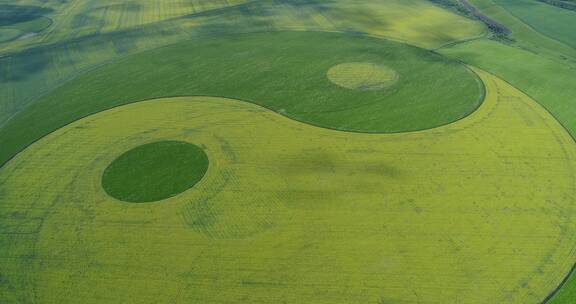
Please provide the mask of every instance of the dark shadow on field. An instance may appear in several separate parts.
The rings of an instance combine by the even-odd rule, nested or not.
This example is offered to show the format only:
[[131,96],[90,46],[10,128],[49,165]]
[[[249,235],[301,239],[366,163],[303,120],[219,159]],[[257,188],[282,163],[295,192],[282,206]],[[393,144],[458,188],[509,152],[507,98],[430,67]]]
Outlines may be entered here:
[[6,67],[1,69],[0,70],[0,83],[14,82],[23,80],[34,74],[42,72],[48,65],[50,60],[46,50],[40,49],[32,49],[14,56],[4,57],[0,57],[0,67]]
[[331,0],[274,0],[274,4],[288,5],[292,6],[296,8],[300,8],[304,6],[309,7],[323,11],[328,10],[330,5],[336,2],[337,1]]
[[116,54],[121,55],[126,55],[138,49],[137,42],[138,37],[142,36],[144,31],[137,30],[129,32],[126,36],[113,35],[109,38]]
[[11,25],[23,22],[31,21],[44,16],[53,12],[53,10],[49,8],[40,7],[36,6],[22,5],[0,4],[0,26],[4,26]]
[[87,14],[81,14],[75,15],[73,19],[71,24],[73,28],[79,28],[91,23],[99,21],[98,20],[98,19]]
[[[111,44],[116,54],[123,56],[139,51],[137,41],[142,38],[152,39],[156,36],[164,36],[172,34],[158,29],[158,24],[170,22],[172,19],[143,26],[133,29],[120,30],[109,33],[95,33],[63,40],[54,43],[35,45],[21,51],[6,54],[0,58],[0,66],[5,67],[0,72],[0,83],[21,81],[43,72],[50,65],[52,58],[64,58],[63,53],[71,52],[90,53],[99,51],[105,46]],[[217,22],[208,22],[204,25],[195,28],[197,36],[207,36],[224,33],[237,33],[242,26],[236,22],[231,23]],[[0,26],[10,20],[15,20],[18,15],[18,22],[29,21],[33,16],[42,17],[39,12],[43,14],[53,11],[48,9],[44,10],[29,10],[26,16],[19,13],[4,20],[3,15],[15,11],[15,5],[0,5]],[[251,3],[215,9],[173,19],[183,19],[209,16],[220,17],[226,12],[239,12],[240,8]],[[81,14],[75,16],[72,22],[73,27],[81,27],[99,20],[87,14]],[[231,15],[226,18],[219,18],[223,20],[234,20]],[[138,7],[128,5],[130,10]]]
[[282,175],[286,183],[286,188],[280,194],[287,206],[293,208],[323,208],[331,206],[335,202],[339,200],[343,189],[353,192],[373,193],[377,189],[382,189],[387,184],[387,180],[402,178],[403,171],[387,162],[374,158],[370,160],[354,160],[345,155],[327,151],[312,151],[308,150],[296,155],[286,157],[275,162],[279,175]]
[[[294,176],[317,173],[322,174],[326,173],[343,176],[347,176],[355,174],[362,175],[374,175],[385,178],[400,178],[402,174],[401,170],[383,161],[377,159],[360,161],[349,158],[345,155],[327,151],[310,151],[301,153],[282,160],[277,160],[276,165],[279,171],[288,176]],[[377,153],[372,154],[377,155]]]
[[7,67],[0,70],[0,83],[4,83],[22,81],[41,73],[48,69],[49,65],[53,63],[52,58],[59,58],[58,65],[62,71],[65,65],[75,66],[78,63],[62,61],[62,58],[68,58],[68,56],[62,56],[62,54],[71,53],[82,53],[87,54],[96,52],[102,49],[103,45],[111,44],[116,54],[121,55],[126,55],[138,51],[137,40],[143,36],[144,31],[140,29],[103,34],[94,34],[88,35],[78,38],[71,39],[48,45],[42,45],[30,48],[20,52],[0,57],[0,67]]
[[[62,53],[73,52],[90,53],[102,49],[103,45],[111,44],[116,54],[123,56],[139,51],[137,41],[143,37],[151,40],[155,36],[162,36],[171,34],[158,29],[158,25],[171,22],[175,19],[190,19],[210,17],[214,17],[213,20],[207,20],[199,26],[194,28],[193,35],[199,37],[246,32],[246,29],[259,30],[270,30],[274,26],[264,19],[252,18],[235,18],[248,16],[263,17],[275,14],[271,6],[259,1],[249,1],[244,3],[200,12],[174,18],[132,29],[121,30],[108,33],[96,33],[63,40],[49,44],[33,46],[22,51],[0,57],[0,66],[6,67],[0,73],[0,83],[5,83],[25,80],[44,71],[50,65],[52,57],[63,58]],[[0,5],[0,27],[3,23],[28,21],[51,12],[53,10],[30,6]],[[275,3],[284,4],[299,7],[307,6],[320,11],[327,10],[329,5],[333,0],[324,1],[314,0],[275,0]],[[72,23],[73,27],[80,27],[99,21],[88,14],[81,14],[74,17]],[[131,5],[123,4],[114,6],[118,9],[127,7],[131,10],[139,9],[138,5]],[[4,15],[11,15],[4,19]]]

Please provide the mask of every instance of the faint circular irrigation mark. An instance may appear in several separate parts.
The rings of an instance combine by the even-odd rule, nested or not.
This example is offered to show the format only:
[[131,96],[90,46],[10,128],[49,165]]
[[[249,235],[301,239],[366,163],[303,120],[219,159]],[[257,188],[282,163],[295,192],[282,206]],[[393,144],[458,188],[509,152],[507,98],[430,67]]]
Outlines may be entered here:
[[366,62],[352,62],[348,63],[344,63],[333,66],[327,72],[327,77],[332,83],[345,88],[364,91],[371,91],[384,89],[393,85],[398,81],[399,75],[396,71],[384,65]]

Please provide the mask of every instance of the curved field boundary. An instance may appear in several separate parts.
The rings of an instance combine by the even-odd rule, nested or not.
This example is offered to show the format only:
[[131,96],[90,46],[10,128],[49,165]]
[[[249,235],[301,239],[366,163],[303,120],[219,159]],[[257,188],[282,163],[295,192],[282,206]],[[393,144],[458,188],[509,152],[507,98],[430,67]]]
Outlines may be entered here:
[[548,295],[545,298],[540,304],[555,303],[554,297],[562,290],[562,288],[566,287],[570,280],[572,275],[576,272],[576,263],[574,263],[574,264],[568,273],[564,278],[560,284]]
[[[521,17],[516,13],[513,12],[511,8],[507,7],[506,5],[500,4],[494,0],[490,0],[503,9],[509,14],[524,24],[535,32],[547,38],[555,41],[560,44],[564,45],[574,51],[576,50],[576,46],[575,42],[570,43],[560,39],[558,37],[554,37],[549,34],[544,33],[542,30],[538,30],[535,26],[529,23],[526,19]],[[576,19],[576,11],[567,11],[575,16],[575,21]],[[542,3],[537,4],[545,7],[549,5]],[[550,8],[553,9],[562,10],[562,9],[555,7]]]
[[[57,131],[28,148],[0,171],[0,182],[7,204],[0,205],[0,218],[18,210],[21,218],[31,218],[29,226],[9,221],[0,239],[25,231],[0,250],[0,257],[14,249],[33,250],[42,267],[28,259],[12,259],[13,264],[0,264],[13,291],[23,291],[32,283],[44,302],[64,302],[69,295],[82,294],[90,302],[92,293],[133,302],[147,295],[171,300],[173,288],[145,288],[135,282],[118,281],[116,275],[127,270],[98,262],[110,256],[140,261],[145,268],[131,267],[137,279],[146,279],[157,266],[172,274],[194,264],[194,276],[183,275],[166,282],[203,287],[177,290],[183,302],[245,295],[249,302],[283,298],[296,303],[337,303],[422,300],[418,296],[446,304],[465,297],[472,302],[532,303],[563,279],[558,270],[570,268],[576,229],[576,210],[572,201],[574,170],[569,160],[576,160],[575,144],[562,127],[539,105],[504,82],[478,70],[488,88],[484,105],[468,118],[457,123],[425,131],[400,134],[369,134],[340,132],[299,123],[254,104],[204,97],[155,100],[121,106],[86,118]],[[116,156],[131,147],[160,139],[176,139],[204,145],[213,165],[199,186],[162,204],[153,204],[138,208],[108,198],[99,186],[100,173]],[[307,231],[324,241],[302,252],[301,231]],[[108,280],[93,281],[94,264],[109,270]],[[104,237],[120,241],[124,246],[92,247]],[[87,275],[69,280],[53,279],[79,268]],[[206,263],[187,244],[201,247],[215,263]],[[195,280],[218,272],[230,281]],[[26,184],[31,194],[23,197],[15,190]],[[231,265],[253,270],[247,277]],[[383,258],[397,267],[380,267]],[[10,292],[9,296],[25,300],[26,295]],[[44,183],[31,181],[50,181],[50,191],[44,191]],[[67,293],[57,293],[61,284],[66,284]],[[518,189],[524,189],[525,196],[517,197]],[[25,281],[15,279],[27,273]],[[163,294],[149,295],[155,289]],[[321,264],[323,271],[313,271]],[[446,291],[438,294],[439,285]]]
[[484,23],[486,24],[486,26],[497,34],[509,35],[513,32],[508,28],[495,20],[484,14],[475,7],[469,1],[465,0],[460,0],[460,3],[476,17]]
[[[373,130],[383,132],[407,131],[423,129],[444,124],[463,117],[474,111],[482,101],[484,92],[483,84],[474,73],[455,61],[446,61],[438,53],[422,50],[411,46],[397,45],[404,51],[413,51],[417,54],[423,54],[438,61],[437,67],[444,71],[448,67],[460,74],[451,75],[447,78],[442,75],[440,80],[449,84],[451,80],[461,84],[463,80],[469,89],[468,96],[473,91],[479,92],[477,97],[469,96],[467,98],[460,95],[460,91],[449,90],[448,85],[444,91],[438,89],[434,90],[435,99],[430,95],[426,96],[431,100],[426,104],[422,104],[418,97],[414,97],[410,90],[403,89],[375,92],[358,92],[337,88],[327,80],[325,73],[331,66],[344,62],[361,59],[378,61],[381,55],[371,55],[364,53],[341,55],[337,51],[332,57],[324,59],[319,58],[311,60],[320,68],[308,71],[310,79],[305,83],[298,83],[296,79],[303,76],[300,69],[284,64],[281,68],[294,77],[294,87],[287,86],[287,82],[283,81],[282,86],[274,84],[274,77],[266,77],[260,81],[269,81],[280,89],[288,88],[288,94],[308,94],[310,98],[316,105],[307,108],[302,104],[290,105],[288,96],[280,98],[283,92],[271,90],[267,92],[262,91],[261,86],[255,83],[245,84],[246,88],[260,89],[256,95],[277,95],[276,98],[258,98],[240,90],[224,94],[223,89],[214,85],[220,81],[230,86],[228,75],[221,73],[227,69],[223,65],[215,72],[218,77],[214,79],[214,83],[210,83],[211,89],[198,90],[192,87],[188,90],[187,86],[195,86],[195,79],[186,78],[188,71],[182,69],[188,63],[181,63],[173,64],[171,68],[175,69],[174,73],[165,75],[161,78],[172,78],[176,75],[183,76],[181,86],[168,82],[160,86],[155,82],[137,85],[146,87],[150,92],[146,94],[138,91],[132,91],[132,98],[125,95],[133,84],[125,83],[121,85],[119,83],[135,77],[131,75],[121,75],[126,71],[118,65],[127,65],[131,58],[126,58],[120,61],[116,61],[114,66],[108,66],[86,75],[81,79],[76,79],[74,83],[82,82],[81,89],[75,90],[68,86],[64,86],[46,97],[50,103],[40,101],[10,121],[0,132],[13,139],[6,139],[6,142],[12,142],[12,146],[24,138],[16,133],[32,131],[31,129],[13,128],[19,122],[30,121],[36,121],[40,124],[34,127],[46,130],[55,129],[47,124],[56,124],[55,128],[81,116],[85,116],[111,106],[124,103],[120,99],[137,101],[154,97],[160,97],[184,95],[199,95],[222,96],[247,100],[277,100],[276,104],[270,104],[269,107],[292,118],[342,130],[355,130],[366,132]],[[376,39],[372,41],[369,37],[362,37],[314,33],[275,32],[257,34],[280,38],[286,35],[309,37],[322,37],[329,35],[334,43],[340,43],[339,39],[353,39],[371,43],[380,50],[388,43]],[[141,64],[151,63],[162,59],[151,51],[141,55],[149,58],[134,66],[134,73],[142,74]],[[109,78],[112,70],[119,75],[118,83],[95,89],[91,92],[85,91],[92,85],[98,86]],[[186,44],[174,46],[175,50],[165,49],[157,49],[158,54],[168,51],[185,53],[169,57],[190,56],[190,50],[186,49]],[[421,126],[394,126],[395,121],[391,118],[402,124],[413,124],[408,118],[415,115],[423,116],[414,120]],[[196,65],[208,73],[212,73],[206,63],[197,60]],[[46,115],[51,112],[55,112],[50,119],[33,118],[29,115]],[[56,121],[59,114],[70,115],[70,111],[79,112],[61,121]],[[417,102],[419,111],[411,114],[411,106],[408,102]],[[418,85],[418,94],[422,95],[420,99],[426,95],[426,91],[422,91],[422,85]],[[407,105],[382,103],[382,100],[401,102]],[[365,120],[378,114],[378,121],[374,122]],[[252,74],[263,75],[271,72],[258,70]],[[274,58],[283,58],[274,53],[268,60],[273,63]],[[417,73],[421,81],[426,81],[426,74]],[[414,72],[409,72],[401,77],[408,80]],[[215,39],[205,40],[204,44],[218,43]],[[103,75],[99,80],[89,79],[95,75]],[[292,95],[301,102],[305,101],[302,96]],[[380,123],[388,124],[392,128],[384,127],[378,127]],[[395,112],[383,111],[388,108],[393,106]],[[255,63],[260,64],[265,61],[259,57]],[[415,85],[420,82],[415,80],[406,82]],[[93,94],[112,94],[111,96],[97,96]],[[439,108],[444,116],[437,118]],[[413,69],[412,65],[405,65],[404,69]],[[430,112],[421,106],[431,106]],[[229,35],[227,39],[234,39],[239,37]],[[353,123],[361,123],[360,128],[354,126]],[[115,85],[120,85],[117,90],[111,87]],[[76,95],[81,91],[85,96]],[[83,110],[82,107],[89,107],[89,110]],[[430,125],[422,128],[423,123]],[[354,104],[347,103],[354,99]],[[250,61],[254,59],[239,58]],[[162,62],[161,66],[169,66]],[[427,115],[428,111],[435,115]],[[403,57],[410,53],[404,52]],[[280,103],[285,99],[286,104]],[[152,88],[159,88],[151,92]],[[393,50],[390,56],[395,55]],[[316,85],[312,86],[312,80]],[[363,49],[364,45],[358,46]],[[406,98],[399,96],[403,94]]]
[[[576,49],[564,43],[542,33],[537,30],[529,24],[513,14],[506,8],[498,4],[493,0],[468,0],[476,4],[480,11],[504,24],[512,30],[513,36],[520,45],[527,43],[530,44],[528,48],[539,53],[545,53],[545,55],[550,58],[556,58],[558,53],[572,58],[576,58]],[[486,13],[486,5],[490,9],[491,13]],[[557,55],[552,57],[551,54]]]
[[[337,15],[336,18],[323,9],[328,3],[311,1],[287,1],[286,5],[278,5],[268,1],[262,1],[243,8],[219,12],[220,18],[209,16],[196,16],[173,19],[148,26],[143,26],[127,31],[123,30],[104,33],[98,22],[88,26],[87,32],[74,38],[74,27],[61,26],[56,35],[42,41],[44,45],[48,43],[53,45],[45,49],[33,48],[29,50],[37,54],[17,55],[12,51],[41,42],[33,38],[9,45],[14,46],[9,54],[3,51],[1,56],[13,56],[10,64],[14,67],[13,71],[26,78],[15,83],[0,83],[0,125],[30,104],[36,102],[36,97],[56,87],[66,80],[83,71],[110,59],[140,52],[144,49],[209,35],[231,32],[257,32],[274,29],[285,30],[293,26],[307,27],[306,30],[338,30],[352,32],[366,32],[383,36],[393,36],[413,40],[408,44],[418,44],[423,37],[420,46],[435,47],[446,42],[480,34],[484,29],[480,23],[449,15],[438,9],[431,10],[433,18],[414,18],[409,22],[404,18],[399,18],[399,13],[408,12],[408,16],[426,14],[430,9],[425,0],[407,2],[398,0],[384,2],[375,0],[369,0],[352,6],[342,5],[340,1],[329,2],[335,6],[329,10]],[[69,4],[59,16],[76,13],[87,9],[89,5],[80,4],[78,8],[68,10]],[[360,9],[365,13],[357,15],[372,16],[372,18],[347,18],[348,13]],[[93,6],[98,7],[114,1],[106,0]],[[37,63],[36,59],[46,57],[46,62]],[[7,66],[6,62],[0,58],[0,65]],[[384,20],[391,26],[384,26],[380,20]],[[393,24],[399,24],[400,28],[390,25],[393,19]],[[31,72],[27,72],[30,67],[37,67]],[[179,2],[181,0],[173,0],[166,3]],[[414,35],[419,32],[426,33],[425,35]],[[333,20],[339,21],[332,25]]]

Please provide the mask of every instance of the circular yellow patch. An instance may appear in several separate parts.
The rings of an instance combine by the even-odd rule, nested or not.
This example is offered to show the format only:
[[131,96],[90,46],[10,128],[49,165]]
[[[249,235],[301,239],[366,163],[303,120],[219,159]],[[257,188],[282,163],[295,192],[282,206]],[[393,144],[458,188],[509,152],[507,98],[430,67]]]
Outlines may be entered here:
[[362,90],[380,90],[395,84],[399,78],[398,72],[386,66],[370,63],[353,62],[351,63],[345,63],[334,66],[328,70],[327,75],[328,79],[335,84],[349,89]]

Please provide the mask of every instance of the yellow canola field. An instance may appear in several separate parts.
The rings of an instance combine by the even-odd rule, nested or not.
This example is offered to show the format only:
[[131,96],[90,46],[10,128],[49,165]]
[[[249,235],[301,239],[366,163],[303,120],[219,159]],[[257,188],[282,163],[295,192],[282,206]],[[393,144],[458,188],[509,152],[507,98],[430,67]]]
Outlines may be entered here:
[[[399,134],[364,134],[339,132],[302,124],[252,104],[229,99],[206,97],[183,97],[147,101],[116,108],[82,119],[53,133],[26,149],[0,170],[0,291],[5,301],[49,303],[493,303],[538,303],[559,283],[575,261],[576,222],[574,162],[576,158],[576,145],[563,128],[538,104],[504,82],[478,70],[487,87],[487,98],[479,110],[459,122],[431,130]],[[166,139],[187,141],[203,147],[211,161],[206,176],[193,188],[169,200],[145,204],[124,203],[107,196],[101,187],[101,176],[107,165],[126,150],[147,143]]]

